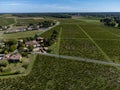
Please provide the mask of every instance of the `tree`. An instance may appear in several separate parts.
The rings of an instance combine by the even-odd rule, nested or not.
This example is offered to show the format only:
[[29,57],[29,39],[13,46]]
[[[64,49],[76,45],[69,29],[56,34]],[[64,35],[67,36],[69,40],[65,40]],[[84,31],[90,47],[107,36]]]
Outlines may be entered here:
[[28,57],[28,53],[24,52],[20,52],[20,54],[24,57]]
[[55,30],[54,29],[53,34],[58,34],[57,30]]
[[22,42],[18,42],[18,48],[21,47],[25,47],[25,44]]
[[9,48],[10,52],[11,52],[15,51],[17,48],[17,46],[15,45],[10,46],[10,50]]
[[36,39],[40,36],[38,34],[35,34],[34,39]]
[[14,45],[18,44],[17,43],[17,41],[15,40],[8,40],[10,41],[5,41],[5,44],[9,46]]
[[7,52],[5,49],[4,54],[8,54],[8,50]]
[[33,51],[34,47],[31,45],[29,46],[28,47],[28,48],[30,52]]
[[6,67],[8,65],[8,61],[7,60],[3,60],[1,61],[0,62],[0,67]]
[[19,52],[20,51],[23,51],[24,49],[24,47],[18,47]]
[[51,40],[49,38],[45,38],[47,39],[44,39],[44,46],[48,47],[49,46],[51,45]]

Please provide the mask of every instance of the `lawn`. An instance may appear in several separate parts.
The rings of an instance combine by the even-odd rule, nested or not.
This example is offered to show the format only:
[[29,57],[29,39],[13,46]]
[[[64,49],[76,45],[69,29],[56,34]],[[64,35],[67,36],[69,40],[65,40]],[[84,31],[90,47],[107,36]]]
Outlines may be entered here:
[[120,72],[115,68],[111,66],[107,66],[95,64],[82,62],[69,60],[49,57],[45,56],[37,56],[35,63],[31,72],[28,76],[18,77],[16,78],[0,79],[0,89],[3,90],[9,89],[12,90],[46,90],[44,89],[49,90],[82,90],[80,89],[87,90],[119,90],[120,86],[119,84],[120,78]]

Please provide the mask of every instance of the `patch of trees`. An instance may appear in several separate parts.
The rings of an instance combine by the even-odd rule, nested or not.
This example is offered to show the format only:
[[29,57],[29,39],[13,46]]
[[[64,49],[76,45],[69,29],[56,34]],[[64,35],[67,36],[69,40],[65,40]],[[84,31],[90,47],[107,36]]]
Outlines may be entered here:
[[38,25],[42,28],[47,28],[52,26],[56,24],[55,22],[51,21],[45,21],[43,22],[39,22]]
[[8,40],[10,41],[5,41],[3,46],[2,44],[1,50],[2,49],[0,53],[4,54],[2,53],[7,54],[9,54],[7,53],[12,52],[16,50],[17,48],[17,41],[15,40]]
[[61,18],[71,18],[73,17],[69,14],[65,13],[25,13],[21,14],[13,14],[13,16],[22,17],[48,17]]
[[49,46],[50,46],[54,43],[57,38],[58,34],[59,34],[57,30],[53,30],[53,31],[50,37],[49,38],[45,38],[44,41],[44,46],[48,47]]
[[100,22],[104,23],[104,25],[115,27],[120,27],[120,21],[119,17],[108,17],[110,18],[105,18],[100,20]]
[[55,25],[57,23],[53,21],[42,21],[44,22],[40,22],[36,24],[34,24],[30,23],[27,27],[26,30],[37,30],[43,28],[48,28]]

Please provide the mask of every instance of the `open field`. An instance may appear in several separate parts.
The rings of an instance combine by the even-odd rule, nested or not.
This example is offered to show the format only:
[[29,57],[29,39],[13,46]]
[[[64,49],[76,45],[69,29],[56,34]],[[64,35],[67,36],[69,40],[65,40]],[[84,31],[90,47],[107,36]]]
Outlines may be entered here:
[[[44,90],[42,89],[51,90],[81,90],[79,89],[88,90],[119,90],[120,86],[120,74],[119,67],[116,66],[116,67],[99,64],[87,62],[78,61],[66,59],[58,58],[47,56],[37,55],[35,63],[34,64],[34,60],[31,65],[29,67],[26,73],[26,75],[22,76],[23,75],[16,76],[14,79],[14,76],[10,76],[6,78],[1,78],[0,81],[0,89],[3,90],[14,90],[21,90],[19,89],[28,90]],[[41,35],[41,37],[48,38],[52,35],[53,31],[55,30],[59,32],[59,36],[58,34],[57,39],[55,42],[52,46],[48,47],[53,50],[50,52],[57,55],[64,55],[79,58],[79,57],[91,59],[96,60],[103,61],[107,62],[120,63],[120,33],[119,29],[114,28],[110,27],[107,27],[101,24],[97,18],[85,18],[81,17],[83,18],[71,19],[55,19],[60,21],[62,23],[61,24],[49,30]],[[29,37],[36,35],[34,34],[39,34],[45,31],[28,31],[26,32],[22,32],[10,34],[4,34],[0,35],[5,39],[13,39]],[[24,20],[27,21],[24,23],[28,23],[33,22]]]
[[14,39],[23,38],[30,37],[34,37],[35,34],[39,34],[45,31],[43,30],[36,30],[32,31],[29,31],[16,33],[8,34],[4,34],[1,36],[5,39]]
[[35,63],[31,72],[28,76],[20,77],[16,78],[0,79],[0,88],[4,90],[9,89],[15,90],[20,89],[38,90],[47,89],[58,90],[56,89],[63,90],[71,90],[69,89],[76,90],[81,90],[79,89],[87,90],[85,89],[94,90],[116,90],[120,88],[119,84],[120,78],[120,72],[115,68],[110,66],[106,66],[95,64],[82,62],[69,60],[60,59],[44,56],[37,56]]
[[102,54],[94,44],[88,39],[70,39],[72,40],[68,39],[69,40],[65,39],[67,40],[61,40],[60,50],[60,54],[63,55],[75,56],[80,57],[88,58],[100,60],[105,60],[104,56]]
[[16,25],[27,25],[32,23],[33,24],[39,24],[37,23],[42,22],[46,20],[52,20],[50,19],[38,18],[33,17],[35,18],[30,17],[32,18],[17,18],[17,22]]
[[0,23],[1,27],[3,24],[3,26],[8,25],[15,23],[14,19],[12,18],[8,18],[0,17]]
[[[60,20],[58,19],[61,23],[60,27],[62,27],[62,31],[60,43],[60,49],[59,51],[60,55],[64,55],[73,56],[81,57],[93,59],[102,60],[113,62],[119,63],[120,62],[119,53],[119,42],[120,36],[119,36],[120,31],[118,31],[118,29],[110,27],[103,26],[99,21],[99,19],[95,19],[97,21],[95,22],[94,22],[94,18],[92,19],[93,21],[90,22],[91,19],[86,20],[86,18],[82,19],[78,18],[80,19],[60,19]],[[55,46],[55,43],[52,47],[53,50],[56,55],[57,50],[56,52],[55,47],[56,49],[58,45],[56,44]],[[52,30],[48,32],[45,33],[47,34],[42,36],[49,36],[52,31]],[[110,49],[109,47],[110,44]],[[100,43],[101,41],[101,45]],[[56,42],[57,44],[57,41]],[[107,43],[108,42],[110,43]]]

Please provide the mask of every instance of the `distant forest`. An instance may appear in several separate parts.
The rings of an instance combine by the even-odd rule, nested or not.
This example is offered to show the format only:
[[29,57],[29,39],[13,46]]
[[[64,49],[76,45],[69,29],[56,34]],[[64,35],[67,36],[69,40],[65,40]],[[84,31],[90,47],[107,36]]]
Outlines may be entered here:
[[25,17],[29,16],[30,17],[35,17],[40,16],[45,17],[45,16],[49,17],[62,18],[70,18],[74,15],[75,16],[88,16],[99,17],[104,18],[105,17],[109,17],[120,16],[120,13],[118,12],[114,13],[116,12],[111,12],[101,13],[103,12],[99,13],[101,12],[97,13],[98,12],[94,13],[20,13],[16,14],[18,13],[12,15],[15,15],[13,16]]
[[19,14],[12,14],[13,16],[22,17],[48,17],[61,18],[72,18],[72,16],[68,14],[58,13],[23,13]]
[[120,12],[92,12],[94,13],[90,12],[83,13],[81,12],[82,13],[76,12],[77,13],[72,12],[70,13],[1,13],[0,15],[3,14],[12,14],[13,16],[24,17],[41,17],[39,16],[44,17],[49,17],[62,18],[71,18],[73,16],[88,16],[99,17],[103,18],[108,17],[119,17],[120,16]]

